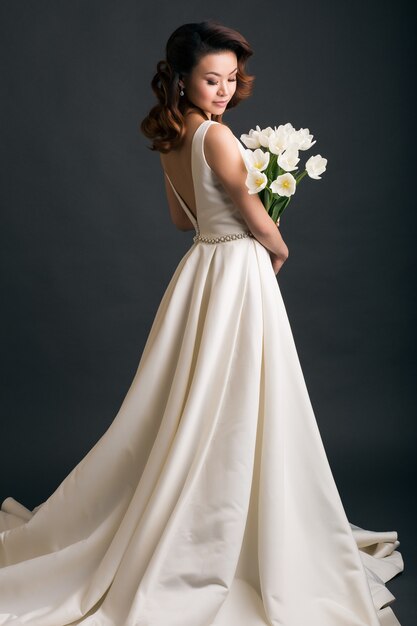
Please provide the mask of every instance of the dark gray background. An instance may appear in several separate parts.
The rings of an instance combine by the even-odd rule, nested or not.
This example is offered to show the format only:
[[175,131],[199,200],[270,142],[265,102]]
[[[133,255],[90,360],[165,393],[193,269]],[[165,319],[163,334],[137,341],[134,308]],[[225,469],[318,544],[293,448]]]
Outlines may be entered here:
[[256,51],[247,68],[257,76],[253,96],[223,118],[237,136],[251,128],[287,123],[309,128],[317,142],[308,155],[319,153],[329,161],[321,182],[305,178],[281,220],[281,231],[291,254],[278,277],[310,395],[335,479],[350,521],[367,529],[398,531],[407,571],[388,584],[397,599],[393,606],[402,626],[415,624],[416,550],[411,505],[415,503],[415,328],[414,319],[416,215],[412,132],[416,105],[412,97],[415,42],[409,2],[260,2],[226,8],[223,2],[146,2],[97,0],[36,2],[3,0],[0,4],[1,109],[0,125],[1,217],[1,476],[0,500],[11,495],[31,509],[47,497],[111,424],[134,375],[158,304],[180,259],[192,243],[193,232],[178,232],[170,221],[158,154],[148,149],[138,125],[155,101],[149,85],[170,33],[182,23],[214,18],[242,32]]

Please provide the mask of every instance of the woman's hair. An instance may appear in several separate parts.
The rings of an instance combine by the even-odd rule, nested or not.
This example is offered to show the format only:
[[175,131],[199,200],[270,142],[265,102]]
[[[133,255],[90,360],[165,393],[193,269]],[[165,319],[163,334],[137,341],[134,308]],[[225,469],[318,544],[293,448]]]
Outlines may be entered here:
[[[140,129],[143,134],[152,140],[152,145],[147,147],[152,151],[156,150],[165,153],[181,144],[185,132],[184,121],[184,111],[191,106],[198,108],[204,116],[206,114],[187,99],[187,94],[180,96],[179,80],[190,73],[205,55],[230,50],[236,54],[237,62],[236,90],[226,108],[232,108],[251,95],[255,76],[245,73],[245,67],[247,60],[254,52],[244,37],[238,32],[211,19],[200,23],[190,23],[182,25],[171,34],[166,45],[166,59],[158,62],[157,71],[150,83],[159,103],[154,106],[140,124]],[[213,114],[211,119],[221,122],[222,114]]]

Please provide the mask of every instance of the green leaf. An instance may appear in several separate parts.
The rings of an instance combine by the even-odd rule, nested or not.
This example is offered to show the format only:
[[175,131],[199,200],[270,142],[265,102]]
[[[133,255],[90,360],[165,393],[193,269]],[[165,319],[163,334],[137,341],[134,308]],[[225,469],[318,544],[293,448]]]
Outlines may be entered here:
[[271,217],[274,222],[276,222],[278,218],[280,207],[278,203],[274,205],[273,204],[272,214],[271,212]]
[[270,153],[270,161],[267,168],[266,172],[267,172],[268,179],[272,181],[276,178],[277,162],[276,164],[277,156],[277,155]]
[[270,188],[265,187],[264,189],[265,193],[264,197],[265,201],[264,205],[267,211],[269,210],[272,200],[272,195],[270,190],[268,189]]

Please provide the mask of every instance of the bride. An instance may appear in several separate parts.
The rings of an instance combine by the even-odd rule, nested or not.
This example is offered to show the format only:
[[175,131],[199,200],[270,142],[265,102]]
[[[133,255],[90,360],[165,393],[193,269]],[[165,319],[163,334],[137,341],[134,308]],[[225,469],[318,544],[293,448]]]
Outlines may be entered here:
[[166,42],[166,59],[160,62],[152,86],[158,101],[143,121],[140,128],[160,155],[170,215],[176,228],[195,231],[192,244],[178,264],[162,298],[130,388],[110,427],[45,502],[30,510],[10,496],[3,501],[0,513],[0,625],[44,626],[399,626],[390,604],[395,600],[384,584],[404,569],[396,531],[368,531],[348,521],[324,450],[276,276],[288,258],[288,247],[257,196],[248,194],[245,185],[244,147],[223,120],[223,116],[251,94],[253,80],[244,67],[253,50],[239,32],[211,20],[179,26]]

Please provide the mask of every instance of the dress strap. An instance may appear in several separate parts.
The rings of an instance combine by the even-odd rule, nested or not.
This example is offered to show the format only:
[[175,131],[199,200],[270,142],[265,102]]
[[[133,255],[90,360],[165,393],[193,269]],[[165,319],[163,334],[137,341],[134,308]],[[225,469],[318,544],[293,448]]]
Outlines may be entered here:
[[194,228],[198,234],[199,230],[198,224],[196,218],[183,200],[176,190],[174,186],[167,173],[164,171],[166,177],[171,185],[172,188],[174,192],[182,207],[192,223]]

